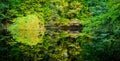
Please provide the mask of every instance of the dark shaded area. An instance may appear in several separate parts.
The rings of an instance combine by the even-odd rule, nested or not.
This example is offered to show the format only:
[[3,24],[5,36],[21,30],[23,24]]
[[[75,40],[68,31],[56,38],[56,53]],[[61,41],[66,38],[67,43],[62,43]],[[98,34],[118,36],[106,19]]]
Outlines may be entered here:
[[46,30],[47,30],[60,31],[60,30],[69,31],[77,31],[81,32],[83,28],[83,26],[81,25],[71,25],[69,26],[57,26],[59,27],[55,26],[45,26]]

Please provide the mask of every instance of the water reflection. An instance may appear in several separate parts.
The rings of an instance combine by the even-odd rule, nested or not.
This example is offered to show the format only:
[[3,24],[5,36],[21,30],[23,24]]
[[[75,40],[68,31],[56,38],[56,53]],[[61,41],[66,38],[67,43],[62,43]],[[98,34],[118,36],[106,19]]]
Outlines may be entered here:
[[[38,47],[39,50],[36,49],[38,48],[34,48],[36,50],[33,50],[33,48],[29,48],[27,46],[27,48],[24,46],[25,48],[24,50],[23,48],[21,48],[19,49],[25,51],[25,49],[29,49],[29,51],[35,51],[33,52],[39,51],[37,52],[39,56],[40,55],[44,55],[43,59],[41,61],[45,60],[48,61],[53,61],[53,60],[55,61],[60,60],[64,61],[67,60],[71,60],[71,61],[75,58],[72,56],[79,55],[81,50],[81,49],[78,42],[77,43],[77,38],[80,34],[82,30],[82,25],[78,25],[62,26],[45,26],[41,27],[37,26],[40,25],[36,22],[32,21],[32,24],[31,21],[28,25],[27,23],[27,26],[23,26],[21,22],[18,22],[21,24],[12,24],[12,28],[8,29],[12,32],[12,36],[16,42],[17,39],[18,41],[17,40],[18,44],[20,40],[22,42],[20,43],[25,43],[30,45],[31,44],[36,46],[34,47]],[[41,43],[37,41],[40,41],[40,38],[43,42]],[[34,26],[36,23],[36,27]],[[31,52],[29,53],[33,54]],[[45,32],[40,32],[43,31]],[[29,25],[29,29],[28,27]],[[21,28],[22,27],[24,28]],[[40,28],[42,29],[39,29]],[[46,30],[43,30],[44,29]],[[44,37],[41,37],[42,36]],[[40,57],[41,59],[41,56]]]
[[72,25],[68,26],[45,26],[46,30],[47,31],[59,33],[57,32],[63,32],[63,31],[68,33],[69,35],[74,37],[79,36],[80,32],[82,31],[82,27],[84,26],[81,25]]
[[[60,27],[54,26],[45,26],[46,30],[44,34],[43,41],[44,41],[43,44],[48,50],[47,49],[47,53],[49,57],[47,57],[48,61],[55,60],[53,61],[62,60],[63,61],[68,60],[72,60],[73,58],[73,56],[81,54],[80,53],[81,49],[78,41],[80,41],[78,39],[80,38],[76,38],[80,35],[82,28],[82,26],[80,25],[72,25],[74,26],[70,25],[72,26],[58,26]],[[57,60],[52,59],[52,58],[56,58]]]

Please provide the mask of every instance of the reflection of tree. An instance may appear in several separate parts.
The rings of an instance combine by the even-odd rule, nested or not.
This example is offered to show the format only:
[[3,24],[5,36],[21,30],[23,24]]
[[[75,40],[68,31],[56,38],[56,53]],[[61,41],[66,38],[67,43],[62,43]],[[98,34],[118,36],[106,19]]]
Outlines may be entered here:
[[[43,30],[43,26],[42,28],[43,24],[37,17],[38,16],[32,15],[28,15],[30,16],[22,17],[18,18],[14,20],[14,24],[12,24],[9,28],[9,29],[11,32],[12,35],[13,33],[13,38],[17,40],[16,41],[28,44],[33,45],[38,44],[36,43],[42,42],[41,38],[42,37],[43,33],[45,33],[41,30]],[[42,35],[40,35],[40,36],[38,35],[41,34],[42,34]],[[41,25],[38,24],[42,23],[41,24]],[[39,38],[38,37],[38,36],[41,37]]]

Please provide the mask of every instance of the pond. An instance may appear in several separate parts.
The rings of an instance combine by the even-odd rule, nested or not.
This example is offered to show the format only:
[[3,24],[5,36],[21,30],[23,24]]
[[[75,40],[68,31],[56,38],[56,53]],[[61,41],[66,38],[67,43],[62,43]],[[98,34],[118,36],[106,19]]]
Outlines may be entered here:
[[[67,26],[68,25],[58,26],[48,26],[44,25],[44,22],[42,22],[35,16],[29,15],[31,16],[16,18],[18,19],[13,20],[13,23],[2,24],[5,25],[3,26],[5,27],[1,26],[1,30],[5,35],[3,36],[10,36],[9,41],[7,41],[8,44],[12,46],[18,45],[19,46],[16,48],[19,48],[22,53],[24,53],[24,55],[28,55],[24,52],[26,51],[32,51],[36,53],[34,54],[31,52],[29,52],[29,54],[33,54],[34,56],[34,58],[30,58],[27,60],[33,60],[31,59],[40,60],[50,60],[48,61],[52,60],[54,61],[58,60],[62,60],[71,59],[72,56],[75,55],[81,54],[80,53],[79,51],[81,50],[78,42],[77,41],[77,36],[78,38],[82,30],[83,26],[79,24],[74,24]],[[40,54],[44,56],[39,56],[37,57],[35,56]],[[37,59],[37,58],[41,58],[42,59]],[[42,52],[44,53],[39,53]],[[19,45],[17,44],[21,44]],[[18,52],[17,50],[16,52]],[[73,55],[71,55],[72,53]],[[29,57],[31,57],[30,55]],[[22,57],[21,59],[23,59]],[[27,21],[28,20],[30,21]],[[32,50],[33,49],[35,50]]]

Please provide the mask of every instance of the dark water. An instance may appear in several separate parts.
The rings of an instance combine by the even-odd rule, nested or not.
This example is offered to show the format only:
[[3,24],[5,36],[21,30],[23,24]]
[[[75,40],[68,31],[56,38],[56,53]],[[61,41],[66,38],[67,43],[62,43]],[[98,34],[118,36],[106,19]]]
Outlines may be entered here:
[[[83,27],[82,25],[71,25],[69,26],[44,26],[46,30],[54,31],[55,32],[64,31],[68,31],[73,33],[78,32],[80,33],[82,31]],[[5,26],[1,24],[0,25],[0,35],[1,33],[6,34],[7,32],[7,26],[5,24]]]
[[45,26],[46,30],[49,30],[57,32],[60,31],[68,31],[73,32],[78,31],[76,32],[81,32],[83,27],[82,25],[71,25],[69,26]]

